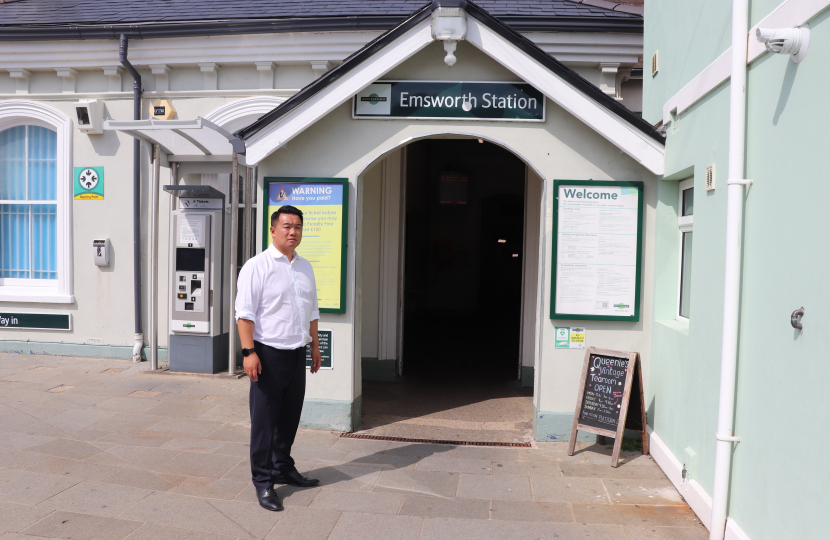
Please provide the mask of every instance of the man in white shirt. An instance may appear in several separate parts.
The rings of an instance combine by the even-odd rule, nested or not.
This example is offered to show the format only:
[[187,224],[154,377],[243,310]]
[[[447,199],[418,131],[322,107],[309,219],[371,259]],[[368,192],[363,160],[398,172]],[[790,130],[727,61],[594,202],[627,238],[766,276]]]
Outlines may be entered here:
[[249,397],[251,420],[251,436],[250,453],[252,478],[261,507],[278,512],[283,508],[273,484],[286,484],[303,487],[318,485],[319,480],[306,478],[299,474],[290,453],[297,431],[304,399],[306,370],[306,345],[311,342],[312,375],[319,370],[321,361],[318,340],[318,323],[319,315],[316,283],[312,266],[295,251],[302,238],[302,211],[292,206],[283,206],[271,215],[272,244],[266,250],[246,262],[238,276],[238,290],[235,305],[238,328],[244,359],[243,367],[251,381]]

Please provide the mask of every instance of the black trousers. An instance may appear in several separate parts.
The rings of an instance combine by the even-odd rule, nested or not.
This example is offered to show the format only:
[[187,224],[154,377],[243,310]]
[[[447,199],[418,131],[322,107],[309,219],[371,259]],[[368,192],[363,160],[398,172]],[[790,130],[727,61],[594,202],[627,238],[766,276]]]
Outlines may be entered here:
[[255,350],[261,362],[262,370],[256,382],[251,380],[249,398],[251,421],[251,434],[250,455],[253,485],[258,489],[264,489],[271,486],[274,476],[287,474],[295,470],[295,463],[289,454],[297,432],[304,399],[306,372],[306,347],[290,350],[281,350],[255,342]]

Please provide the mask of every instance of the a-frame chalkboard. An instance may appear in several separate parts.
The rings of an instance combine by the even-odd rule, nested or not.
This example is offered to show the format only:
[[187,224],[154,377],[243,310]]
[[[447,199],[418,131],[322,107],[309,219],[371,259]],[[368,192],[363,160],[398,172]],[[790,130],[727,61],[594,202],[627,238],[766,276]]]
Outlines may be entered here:
[[581,381],[570,438],[568,455],[573,455],[578,431],[583,431],[595,434],[601,437],[609,436],[615,439],[612,457],[612,466],[617,467],[625,429],[640,431],[643,454],[648,454],[648,443],[641,368],[638,353],[608,350],[589,347],[586,351]]

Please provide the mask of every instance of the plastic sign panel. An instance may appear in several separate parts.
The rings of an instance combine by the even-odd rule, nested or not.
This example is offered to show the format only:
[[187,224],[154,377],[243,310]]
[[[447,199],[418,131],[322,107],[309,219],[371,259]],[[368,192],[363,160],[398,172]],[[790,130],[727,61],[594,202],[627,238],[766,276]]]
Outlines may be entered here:
[[282,205],[292,205],[303,211],[303,236],[297,252],[311,263],[314,270],[317,287],[319,311],[326,313],[345,313],[345,294],[346,248],[348,213],[348,180],[324,178],[266,178],[267,209],[263,216],[264,223],[263,250],[271,243],[270,224],[271,215]]
[[556,180],[554,184],[554,222],[551,315],[551,319],[638,321],[639,317],[639,305],[642,241],[643,182],[573,181]]
[[50,330],[72,330],[71,318],[71,314],[41,313],[12,313],[6,312],[0,314],[0,329],[27,329]]
[[555,327],[555,348],[574,349],[585,349],[585,327]]
[[499,82],[411,81],[380,81],[370,85],[354,97],[353,118],[480,120],[517,121],[528,121],[543,122],[545,118],[545,98],[543,94],[527,83]]
[[[332,334],[332,330],[318,330],[318,338],[319,348],[321,355],[321,364],[320,369],[332,369],[331,342]],[[312,364],[311,349],[311,344],[306,345],[306,367],[310,368]]]
[[74,167],[74,200],[104,200],[104,167]]

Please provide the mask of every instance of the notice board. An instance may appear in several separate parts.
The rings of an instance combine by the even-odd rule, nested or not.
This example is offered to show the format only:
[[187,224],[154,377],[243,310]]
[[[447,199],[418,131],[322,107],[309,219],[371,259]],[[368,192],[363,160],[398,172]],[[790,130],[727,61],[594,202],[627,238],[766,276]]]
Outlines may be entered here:
[[640,297],[643,197],[644,184],[639,182],[583,181],[556,180],[554,184],[553,245],[553,256],[550,319],[638,321],[640,314]]
[[348,180],[344,178],[292,178],[265,178],[265,189],[267,197],[267,206],[263,216],[263,251],[271,243],[270,222],[272,213],[284,205],[295,206],[303,212],[303,236],[297,252],[312,264],[317,285],[318,305],[320,313],[345,313],[346,268],[348,209]]
[[641,367],[638,353],[632,352],[607,350],[591,347],[586,350],[584,363],[569,445],[569,455],[573,455],[578,430],[596,434],[602,437],[608,436],[616,438],[612,458],[612,466],[617,466],[624,430],[628,429],[640,432],[643,453],[648,454],[648,446]]
[[[319,348],[321,355],[321,369],[332,369],[331,341],[332,335],[332,330],[318,330],[318,336]],[[306,367],[310,368],[312,364],[311,349],[311,344],[306,345]]]

